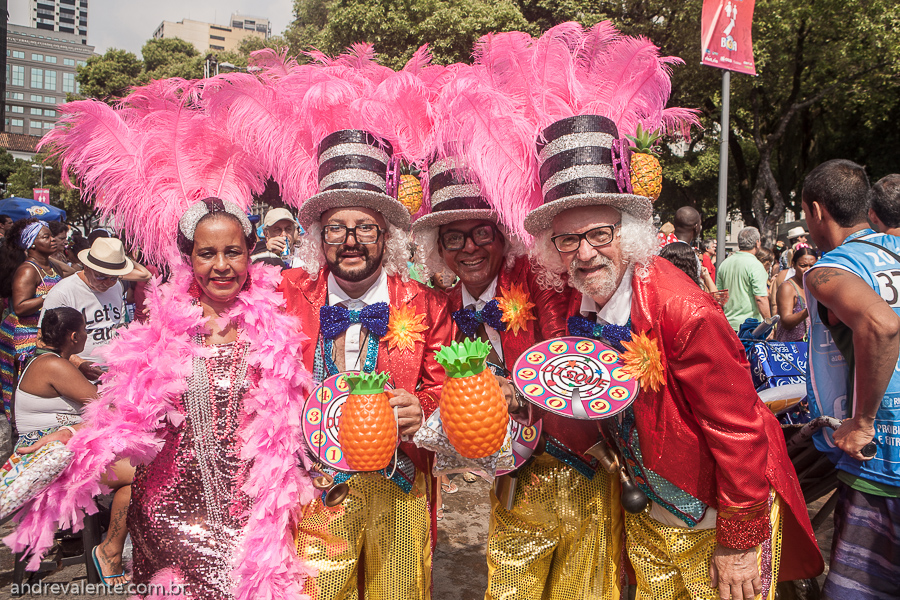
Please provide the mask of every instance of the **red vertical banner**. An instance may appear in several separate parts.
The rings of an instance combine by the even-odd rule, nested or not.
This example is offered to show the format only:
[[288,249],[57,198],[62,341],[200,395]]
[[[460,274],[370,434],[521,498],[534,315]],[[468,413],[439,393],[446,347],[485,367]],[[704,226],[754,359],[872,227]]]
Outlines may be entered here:
[[752,25],[755,0],[704,0],[702,12],[701,26],[702,64],[756,76],[755,64],[752,48]]
[[46,204],[50,204],[50,190],[45,188],[33,188],[33,199]]

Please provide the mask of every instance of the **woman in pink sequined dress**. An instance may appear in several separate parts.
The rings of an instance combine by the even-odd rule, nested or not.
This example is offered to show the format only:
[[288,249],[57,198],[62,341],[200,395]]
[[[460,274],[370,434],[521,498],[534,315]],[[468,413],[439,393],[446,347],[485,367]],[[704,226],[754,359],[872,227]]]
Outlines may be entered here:
[[91,505],[98,486],[91,478],[100,474],[116,456],[126,456],[137,466],[127,524],[134,543],[133,591],[208,599],[297,598],[310,571],[293,550],[293,534],[302,506],[312,501],[313,487],[301,462],[300,410],[311,379],[297,356],[302,338],[297,321],[280,310],[281,297],[274,292],[279,270],[263,265],[250,267],[253,229],[238,205],[210,197],[191,206],[178,223],[178,247],[186,264],[174,269],[169,284],[154,283],[149,294],[150,318],[146,324],[134,324],[111,343],[108,355],[109,373],[101,387],[101,399],[88,408],[87,425],[66,444],[76,457],[55,483],[34,500],[11,544],[41,550],[40,531]]

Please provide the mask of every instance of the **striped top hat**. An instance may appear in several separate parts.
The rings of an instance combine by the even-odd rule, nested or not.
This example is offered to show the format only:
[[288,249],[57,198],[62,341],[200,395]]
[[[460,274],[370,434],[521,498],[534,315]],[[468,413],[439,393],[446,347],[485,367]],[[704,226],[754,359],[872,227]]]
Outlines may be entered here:
[[429,183],[428,188],[431,212],[417,219],[413,226],[413,232],[419,232],[430,227],[436,227],[458,221],[472,219],[484,219],[497,222],[498,216],[483,196],[480,186],[474,182],[475,178],[463,159],[456,155],[433,161],[428,168]]
[[395,198],[388,194],[388,172],[394,150],[390,143],[362,130],[339,130],[325,137],[319,145],[317,153],[319,192],[304,202],[299,212],[298,218],[302,226],[307,227],[319,221],[323,213],[334,208],[361,207],[372,209],[381,213],[389,223],[407,231],[410,225],[410,215],[406,207]]
[[606,117],[595,115],[579,115],[557,121],[545,128],[537,145],[540,181],[542,190],[543,204],[529,213],[525,219],[525,229],[533,235],[551,227],[553,218],[561,212],[570,208],[594,205],[608,205],[642,220],[652,219],[652,202],[649,198],[627,193],[628,173],[617,172],[613,148],[619,137],[615,123]]

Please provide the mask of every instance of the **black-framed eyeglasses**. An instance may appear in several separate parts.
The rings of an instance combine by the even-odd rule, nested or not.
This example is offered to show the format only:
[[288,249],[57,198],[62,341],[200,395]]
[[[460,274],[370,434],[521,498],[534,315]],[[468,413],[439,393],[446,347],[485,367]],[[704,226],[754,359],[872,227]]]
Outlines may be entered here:
[[621,222],[611,225],[606,225],[597,227],[580,234],[570,233],[556,235],[551,238],[555,246],[560,253],[568,253],[575,252],[580,246],[582,240],[586,240],[593,247],[602,247],[611,243],[615,237],[615,230],[620,226]]
[[349,235],[353,235],[357,243],[364,245],[376,244],[383,230],[376,224],[363,223],[355,227],[349,228],[344,225],[324,225],[322,235],[324,243],[331,245],[339,245],[344,243]]
[[486,224],[475,227],[467,233],[454,230],[449,230],[440,235],[440,240],[443,248],[448,251],[457,251],[461,250],[465,247],[467,239],[471,239],[473,243],[476,247],[481,247],[489,245],[495,241],[496,229],[493,225]]

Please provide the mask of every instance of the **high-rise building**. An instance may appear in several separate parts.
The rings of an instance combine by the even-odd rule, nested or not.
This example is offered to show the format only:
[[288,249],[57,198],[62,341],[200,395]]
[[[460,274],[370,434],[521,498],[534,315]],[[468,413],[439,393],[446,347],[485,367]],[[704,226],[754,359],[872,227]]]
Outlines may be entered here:
[[158,39],[175,38],[181,39],[190,43],[202,54],[209,52],[236,50],[245,37],[250,36],[268,39],[270,32],[269,19],[235,14],[231,16],[230,25],[219,25],[187,19],[176,22],[163,21],[153,33],[153,37]]
[[60,32],[79,36],[85,45],[88,32],[88,0],[29,0],[29,17],[31,26],[38,29]]
[[77,66],[84,64],[93,53],[94,48],[83,43],[79,35],[9,24],[8,29],[7,44],[5,132],[38,136],[53,128],[58,118],[57,104],[65,104],[67,93],[78,93],[79,85],[76,80]]

